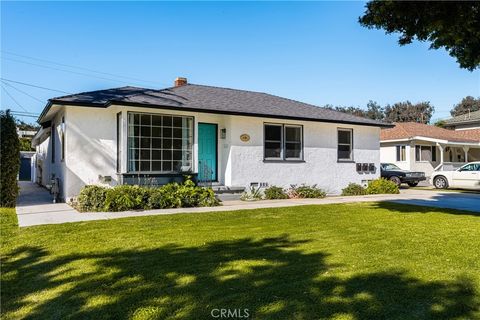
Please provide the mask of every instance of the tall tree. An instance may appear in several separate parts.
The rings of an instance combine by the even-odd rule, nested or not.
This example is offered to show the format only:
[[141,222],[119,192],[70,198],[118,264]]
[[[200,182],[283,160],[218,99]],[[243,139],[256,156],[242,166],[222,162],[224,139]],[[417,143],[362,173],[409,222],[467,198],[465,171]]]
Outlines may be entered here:
[[341,106],[325,105],[324,108],[350,114],[357,116],[371,119],[376,120],[383,120],[385,117],[384,108],[380,106],[377,102],[371,100],[367,103],[366,110],[360,107],[347,106],[349,107]]
[[480,98],[479,96],[476,100],[475,98],[471,96],[466,96],[468,97],[463,98],[460,103],[456,104],[450,112],[453,117],[465,114],[469,112],[472,112],[480,110]]
[[359,19],[360,24],[368,28],[384,29],[387,34],[400,33],[399,44],[403,46],[417,39],[421,41],[429,41],[431,49],[445,48],[451,56],[455,58],[461,67],[472,71],[480,66],[480,1],[384,1],[374,0],[366,3],[366,12]]
[[366,117],[375,120],[384,120],[385,117],[384,108],[380,106],[377,102],[370,100],[367,104],[367,106]]
[[349,106],[349,107],[338,106],[334,108],[336,109],[334,110],[350,114],[361,117],[366,117],[366,111],[358,107]]
[[0,206],[5,207],[13,207],[15,206],[18,193],[17,176],[19,172],[20,162],[19,152],[20,146],[19,140],[16,129],[16,123],[14,118],[11,114],[9,110],[4,111],[0,111],[0,190]]
[[429,123],[435,109],[429,102],[422,102],[413,104],[409,101],[401,102],[390,105],[385,106],[385,120],[391,122],[415,122],[428,124]]

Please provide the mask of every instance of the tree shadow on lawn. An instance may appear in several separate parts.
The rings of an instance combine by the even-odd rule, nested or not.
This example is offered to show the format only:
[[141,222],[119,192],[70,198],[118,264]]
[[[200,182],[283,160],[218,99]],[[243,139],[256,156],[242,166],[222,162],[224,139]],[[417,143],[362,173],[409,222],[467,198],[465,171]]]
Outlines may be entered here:
[[327,265],[325,261],[327,255],[323,253],[305,253],[298,246],[307,242],[290,240],[287,236],[256,240],[250,238],[208,243],[199,247],[185,247],[169,245],[150,250],[130,250],[108,251],[96,254],[72,254],[51,259],[48,252],[38,247],[23,247],[5,257],[3,264],[2,299],[4,316],[15,317],[15,311],[22,307],[31,308],[25,319],[47,318],[52,319],[123,319],[127,318],[148,319],[178,318],[183,319],[209,319],[213,308],[248,309],[251,318],[260,319],[310,319],[329,318],[341,314],[348,315],[355,319],[413,319],[472,318],[477,315],[478,298],[472,281],[468,279],[426,282],[408,276],[402,272],[389,271],[366,274],[357,274],[345,279],[328,275],[329,270],[339,266]]
[[384,201],[380,201],[374,203],[375,208],[386,209],[394,212],[405,213],[437,213],[459,215],[467,215],[471,216],[480,217],[480,212],[475,212],[471,211],[461,210],[447,208],[433,207],[428,205],[431,204],[427,201],[424,201],[425,205],[409,204],[409,200],[400,200],[403,202],[397,201],[392,202]]

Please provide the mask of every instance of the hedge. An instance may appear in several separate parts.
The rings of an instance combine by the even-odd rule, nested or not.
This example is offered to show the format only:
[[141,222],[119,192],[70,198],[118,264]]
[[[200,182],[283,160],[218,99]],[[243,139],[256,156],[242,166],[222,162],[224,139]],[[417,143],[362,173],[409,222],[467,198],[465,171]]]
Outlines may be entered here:
[[15,207],[19,189],[17,182],[17,178],[20,166],[20,144],[16,129],[16,125],[14,117],[11,114],[10,110],[0,111],[0,172],[0,207]]
[[221,203],[215,196],[213,190],[196,186],[191,180],[187,179],[184,183],[172,183],[159,187],[145,187],[134,185],[120,185],[112,188],[108,187],[92,185],[83,187],[77,199],[76,207],[80,211],[107,211],[111,212],[131,210],[160,209],[170,208],[191,207],[217,206]]

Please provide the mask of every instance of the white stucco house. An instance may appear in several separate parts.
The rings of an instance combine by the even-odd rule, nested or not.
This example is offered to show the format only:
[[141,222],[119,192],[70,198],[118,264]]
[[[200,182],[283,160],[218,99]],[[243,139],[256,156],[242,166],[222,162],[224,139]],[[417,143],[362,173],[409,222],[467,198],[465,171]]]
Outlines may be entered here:
[[452,170],[458,168],[468,162],[480,160],[480,130],[475,129],[457,131],[440,128],[435,126],[411,122],[405,123],[395,123],[394,128],[385,128],[381,130],[381,163],[392,163],[405,170],[419,171],[424,172],[427,177],[431,175],[434,171],[445,170]]
[[43,185],[48,185],[53,177],[59,181],[61,199],[68,200],[77,195],[82,187],[89,184],[117,184],[150,183],[161,184],[180,179],[185,174],[191,174],[200,181],[214,181],[217,185],[229,187],[245,187],[253,184],[287,186],[294,184],[316,184],[330,193],[337,193],[350,182],[362,183],[379,177],[380,149],[380,128],[390,125],[263,93],[200,85],[188,84],[186,78],[177,78],[173,87],[160,90],[131,87],[124,87],[76,94],[50,99],[39,118],[42,127],[33,140],[36,151],[36,181]]

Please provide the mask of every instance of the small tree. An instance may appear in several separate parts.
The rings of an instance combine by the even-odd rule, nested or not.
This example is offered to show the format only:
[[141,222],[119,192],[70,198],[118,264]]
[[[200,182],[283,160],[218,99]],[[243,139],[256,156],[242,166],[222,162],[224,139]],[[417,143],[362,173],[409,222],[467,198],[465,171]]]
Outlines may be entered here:
[[34,151],[36,150],[31,147],[31,139],[27,138],[19,138],[20,144],[20,151]]
[[10,114],[10,110],[0,111],[0,167],[1,171],[0,180],[0,206],[5,207],[15,207],[18,192],[17,177],[19,172],[20,162],[19,154],[20,148],[19,140],[16,129],[16,125],[14,117]]

